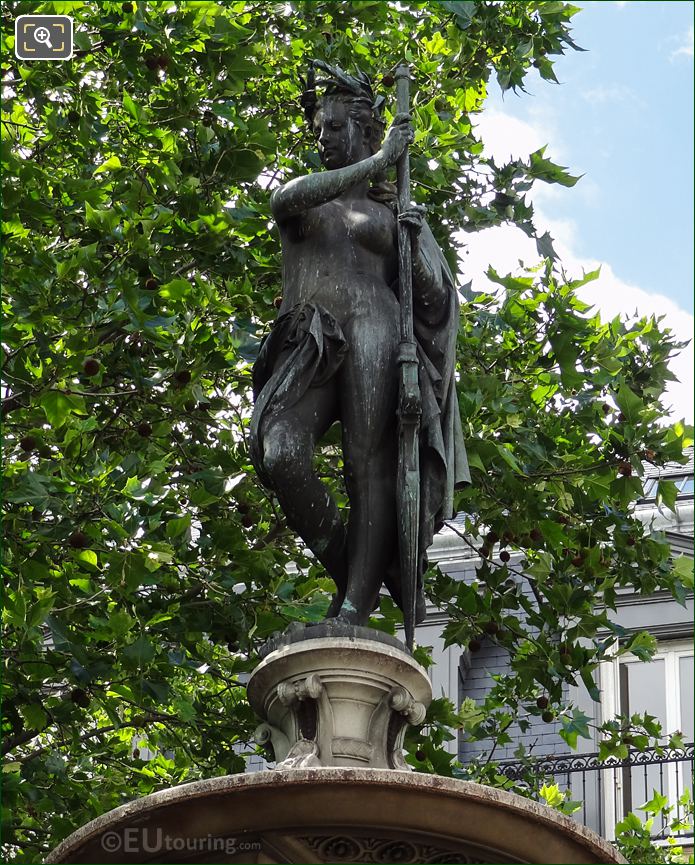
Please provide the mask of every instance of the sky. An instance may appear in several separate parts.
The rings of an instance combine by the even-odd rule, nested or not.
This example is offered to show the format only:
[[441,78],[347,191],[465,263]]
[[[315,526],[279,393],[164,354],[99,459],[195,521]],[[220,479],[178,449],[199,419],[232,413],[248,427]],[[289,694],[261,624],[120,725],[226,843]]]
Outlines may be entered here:
[[[572,278],[601,264],[601,278],[580,291],[583,299],[596,305],[606,319],[616,315],[655,314],[683,340],[693,339],[693,125],[693,3],[688,0],[604,0],[574,3],[582,10],[572,20],[572,38],[586,51],[557,56],[554,69],[560,85],[542,80],[535,71],[526,78],[526,94],[502,93],[495,82],[477,125],[487,151],[497,159],[523,157],[547,143],[545,156],[584,177],[571,189],[538,183],[532,192],[537,228],[550,230],[555,246]],[[490,263],[500,272],[516,272],[519,259],[530,265],[536,262],[535,244],[510,225],[464,236],[468,246],[463,265],[465,280],[473,279],[473,289],[490,289],[484,273]],[[693,343],[670,366],[681,382],[670,384],[666,401],[673,418],[693,423]]]

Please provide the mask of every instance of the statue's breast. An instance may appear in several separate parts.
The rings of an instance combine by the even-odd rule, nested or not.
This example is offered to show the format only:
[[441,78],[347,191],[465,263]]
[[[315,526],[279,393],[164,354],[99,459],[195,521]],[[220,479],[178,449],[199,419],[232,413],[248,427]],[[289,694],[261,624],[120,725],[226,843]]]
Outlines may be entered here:
[[370,202],[365,205],[354,207],[344,204],[344,220],[347,236],[357,243],[374,252],[390,253],[395,249],[394,238],[395,221],[391,212],[385,206]]
[[333,248],[344,245],[354,247],[361,247],[373,253],[390,256],[396,253],[395,219],[389,208],[384,205],[368,200],[336,200],[314,208],[305,214],[304,219],[303,234],[305,238],[319,239],[331,244]]

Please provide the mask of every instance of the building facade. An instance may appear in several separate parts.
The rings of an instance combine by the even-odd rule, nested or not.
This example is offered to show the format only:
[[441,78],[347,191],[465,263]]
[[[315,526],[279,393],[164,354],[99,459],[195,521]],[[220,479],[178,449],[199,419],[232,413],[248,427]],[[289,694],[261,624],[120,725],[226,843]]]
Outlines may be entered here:
[[[495,750],[495,760],[501,760],[505,774],[514,779],[522,768],[513,755],[520,742],[538,761],[537,767],[584,804],[575,816],[608,839],[613,839],[616,822],[651,798],[655,789],[675,803],[684,789],[692,789],[694,728],[693,719],[693,597],[691,593],[682,606],[669,593],[661,592],[646,597],[624,590],[619,593],[613,620],[628,633],[647,630],[658,640],[658,652],[648,664],[629,654],[602,665],[597,673],[601,702],[594,702],[583,687],[570,689],[569,698],[598,725],[622,713],[648,712],[660,721],[665,732],[682,731],[687,746],[682,752],[633,752],[627,762],[606,765],[598,761],[599,744],[594,730],[592,739],[578,739],[578,750],[570,752],[556,725],[530,715],[528,730],[510,727],[511,742]],[[417,633],[418,643],[431,647],[434,663],[431,674],[435,696],[447,696],[458,706],[465,697],[480,701],[493,685],[492,675],[508,672],[506,651],[492,639],[483,639],[481,649],[473,654],[456,646],[445,647],[441,634],[447,619],[433,608]],[[636,506],[636,516],[652,531],[665,532],[674,556],[693,556],[693,449],[688,465],[670,464],[658,470],[646,465],[645,496]],[[473,581],[479,559],[456,530],[456,520],[453,527],[441,531],[430,550],[430,560],[437,562],[443,571],[459,580]],[[491,742],[471,742],[462,736],[450,744],[463,764],[491,749]],[[665,477],[677,484],[678,494],[674,512],[655,503],[657,479]],[[519,567],[523,555],[518,552],[507,565]],[[523,577],[518,577],[522,591],[529,591]],[[655,836],[665,828],[654,825]]]

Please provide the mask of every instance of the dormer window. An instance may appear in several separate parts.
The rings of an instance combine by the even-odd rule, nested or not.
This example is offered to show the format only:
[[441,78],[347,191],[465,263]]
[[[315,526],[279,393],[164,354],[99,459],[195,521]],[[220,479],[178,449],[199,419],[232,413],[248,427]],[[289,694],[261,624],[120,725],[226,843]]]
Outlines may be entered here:
[[642,501],[649,500],[655,500],[659,481],[670,481],[676,485],[678,492],[677,494],[678,498],[689,496],[693,496],[695,489],[695,480],[692,475],[688,474],[657,477],[650,477],[645,480]]

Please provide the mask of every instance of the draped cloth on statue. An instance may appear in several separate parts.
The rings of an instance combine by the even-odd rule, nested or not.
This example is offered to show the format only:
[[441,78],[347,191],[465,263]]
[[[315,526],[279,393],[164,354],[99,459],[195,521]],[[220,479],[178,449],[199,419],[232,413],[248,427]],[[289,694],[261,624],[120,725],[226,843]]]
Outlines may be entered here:
[[276,320],[271,331],[263,340],[253,370],[252,379],[255,405],[251,421],[249,439],[251,460],[260,479],[269,488],[273,488],[263,468],[263,433],[266,420],[273,415],[282,413],[296,404],[310,387],[322,385],[336,374],[348,349],[347,342],[339,325],[331,314],[317,304],[305,303],[294,307]]
[[[459,315],[459,303],[453,276],[429,228],[424,224],[419,245],[433,266],[440,267],[446,291],[446,303],[437,316],[418,310],[416,282],[414,286],[414,330],[417,343],[422,411],[419,441],[420,497],[418,590],[418,622],[424,615],[424,598],[422,594],[422,575],[427,565],[426,551],[443,522],[453,516],[453,490],[470,480],[455,386],[455,357]],[[279,317],[262,344],[253,370],[254,410],[250,426],[250,457],[259,477],[266,486],[272,487],[263,469],[264,430],[267,420],[287,410],[300,401],[309,387],[323,385],[337,373],[349,346],[339,324],[329,312],[317,304],[306,301]],[[397,558],[385,574],[384,581],[396,603],[402,607],[400,568]]]

